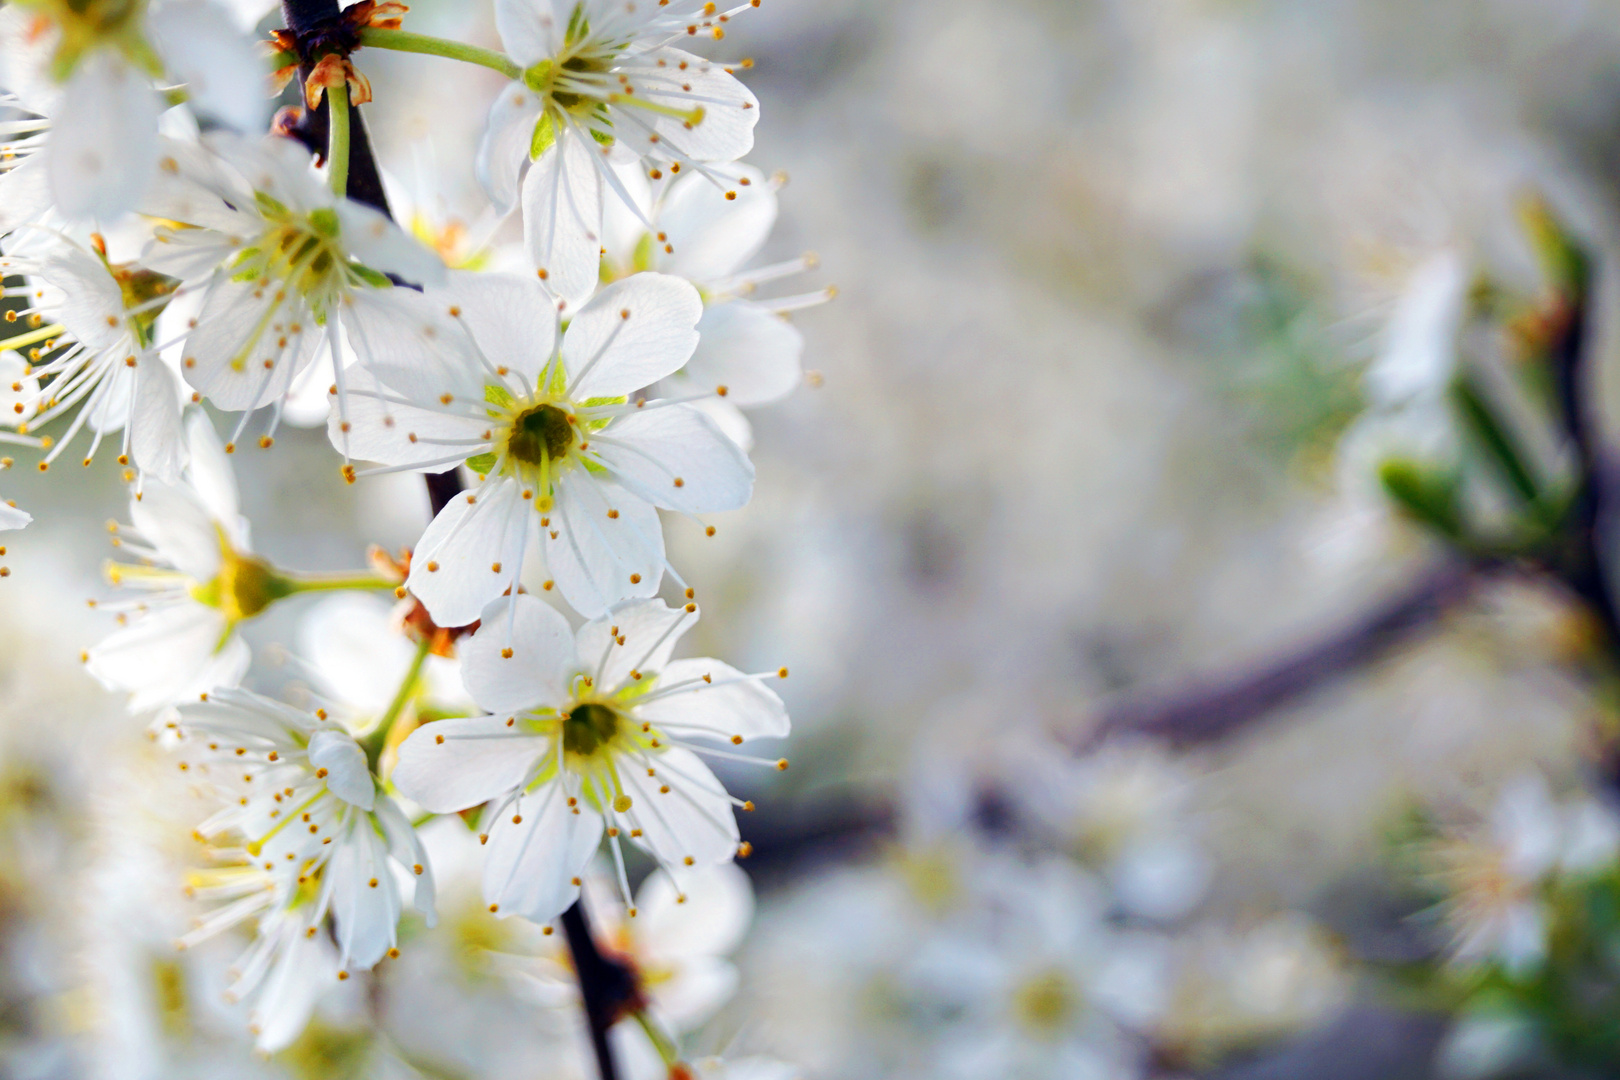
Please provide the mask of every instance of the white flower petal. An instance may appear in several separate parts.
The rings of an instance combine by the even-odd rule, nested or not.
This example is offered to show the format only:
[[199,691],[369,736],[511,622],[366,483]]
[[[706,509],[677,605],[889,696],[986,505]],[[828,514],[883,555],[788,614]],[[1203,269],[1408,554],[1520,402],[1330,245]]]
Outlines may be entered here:
[[[778,214],[778,198],[761,171],[751,166],[734,166],[716,170],[730,182],[723,188],[706,177],[695,174],[686,175],[670,187],[661,204],[657,224],[675,251],[658,259],[658,269],[701,283],[731,276],[760,251],[774,225]],[[727,191],[736,194],[734,199],[726,198]]]
[[703,313],[701,297],[690,283],[669,275],[642,272],[605,288],[574,316],[563,338],[562,356],[570,381],[570,395],[576,400],[627,395],[678,370],[690,358],[698,340],[696,327]]
[[72,220],[112,221],[136,205],[154,174],[159,152],[157,125],[162,103],[151,86],[114,51],[101,48],[82,59],[64,91],[45,150],[50,185],[57,210]]
[[240,514],[236,482],[228,457],[206,414],[201,409],[192,409],[184,417],[188,456],[185,479],[215,522],[223,528],[229,541],[239,552],[248,548],[246,523]]
[[796,327],[763,305],[742,299],[708,305],[697,327],[701,339],[682,373],[705,392],[725,386],[727,401],[742,407],[768,404],[789,395],[802,380],[803,337]]
[[711,956],[693,956],[682,961],[669,978],[653,985],[648,991],[653,1011],[676,1033],[690,1032],[703,1024],[734,996],[740,982],[740,976],[735,966],[726,960]]
[[460,645],[463,679],[478,706],[495,713],[561,706],[569,699],[569,682],[580,666],[575,650],[573,632],[563,615],[533,595],[520,594],[513,598],[497,598],[485,609],[478,632]]
[[266,289],[262,283],[224,280],[210,288],[196,327],[185,342],[183,368],[186,381],[222,409],[236,411],[263,406],[285,395],[294,377],[311,362],[321,342],[322,332],[301,296],[284,289]]
[[398,762],[390,778],[403,795],[434,813],[455,813],[501,795],[525,781],[532,764],[550,745],[550,738],[513,732],[504,715],[449,719],[420,726],[401,744]]
[[[740,736],[745,739],[786,737],[790,730],[790,721],[785,707],[778,695],[758,679],[749,679],[729,665],[707,658],[692,658],[670,662],[659,674],[658,687],[671,687],[691,681],[692,689],[654,700],[635,708],[636,717],[659,726],[702,729],[721,739]],[[707,675],[712,682],[701,681]]]
[[516,203],[522,165],[528,158],[534,128],[542,109],[541,98],[520,82],[514,81],[505,88],[492,104],[475,159],[475,175],[494,205],[496,212],[504,216]]
[[648,758],[656,775],[649,778],[643,768],[620,769],[621,781],[633,804],[629,814],[643,833],[637,843],[649,851],[666,867],[683,867],[688,857],[699,867],[731,860],[736,852],[739,835],[732,806],[722,793],[724,786],[697,754],[675,746]]
[[[612,483],[597,480],[584,470],[577,468],[564,472],[555,482],[555,503],[548,516],[550,523],[542,538],[547,566],[559,592],[573,609],[588,618],[603,614],[612,605],[624,599],[656,595],[662,577],[664,552],[661,524],[653,506]],[[608,509],[616,510],[618,517],[608,518]]]
[[572,305],[582,302],[594,291],[599,271],[604,183],[591,156],[599,152],[591,138],[567,126],[540,159],[532,163],[522,186],[524,233],[528,255],[554,293]]
[[194,110],[246,132],[262,132],[268,115],[261,72],[262,56],[227,11],[203,0],[168,0],[149,13],[146,24],[154,46],[163,57],[173,75],[188,86],[188,102]]
[[[593,673],[600,671],[598,684],[605,691],[611,691],[631,680],[632,669],[653,674],[664,670],[680,637],[697,622],[697,616],[669,606],[660,598],[627,601],[581,627],[577,635],[577,653],[586,670]],[[618,636],[624,638],[624,645],[617,644]],[[609,632],[617,628],[617,638]]]
[[426,924],[430,929],[437,924],[437,916],[435,902],[435,877],[425,846],[412,825],[392,799],[384,797],[378,801],[374,813],[377,823],[382,827],[392,857],[402,865],[411,869],[414,883],[413,906],[424,915]]
[[674,48],[664,47],[645,53],[645,62],[664,61],[668,70],[684,64],[681,80],[683,91],[671,92],[655,88],[654,79],[640,85],[637,96],[683,113],[697,106],[705,110],[701,121],[689,127],[680,117],[660,116],[651,126],[659,141],[653,142],[644,125],[647,121],[638,108],[613,108],[615,133],[637,152],[662,156],[672,152],[699,162],[732,162],[744,156],[752,149],[759,113],[758,100],[746,86],[714,62]]
[[108,689],[131,691],[130,710],[135,713],[191,699],[219,687],[236,685],[245,674],[251,658],[247,644],[234,634],[227,635],[227,622],[216,609],[189,603],[153,612],[114,632],[89,650],[85,669]]
[[450,275],[448,287],[432,292],[432,299],[446,305],[455,304],[489,364],[508,369],[524,378],[508,380],[532,388],[553,351],[557,329],[557,312],[535,277],[512,274],[457,271]]
[[753,489],[754,467],[742,450],[703,412],[684,403],[634,411],[617,420],[592,440],[594,452],[622,487],[661,507],[694,514],[732,510],[747,505]]
[[342,200],[335,206],[341,225],[341,237],[348,252],[365,265],[377,271],[396,275],[408,283],[421,286],[443,285],[448,271],[439,256],[405,231],[380,211],[353,200]]
[[121,290],[101,259],[65,240],[50,245],[40,256],[40,276],[61,291],[61,301],[55,317],[80,341],[96,350],[108,347],[127,335],[123,320],[124,304]]
[[325,870],[332,877],[331,910],[336,924],[335,935],[339,949],[339,962],[346,968],[369,969],[393,946],[400,912],[400,902],[396,883],[387,863],[383,842],[367,817],[354,822],[348,836],[340,837]]
[[[0,235],[11,233],[22,225],[41,222],[51,210],[54,204],[44,154],[37,154],[27,158],[10,170],[0,175]],[[8,242],[8,251],[14,251],[15,240]],[[10,12],[18,9],[7,7],[0,11]]]
[[254,1008],[255,1047],[263,1053],[275,1053],[294,1042],[307,1024],[321,996],[337,984],[337,963],[334,951],[324,935],[309,936],[292,926],[280,946],[274,966],[265,979]]
[[[602,817],[582,802],[571,808],[555,780],[511,807],[492,825],[483,878],[484,900],[498,907],[499,916],[520,915],[538,923],[550,922],[579,898],[579,886],[573,884],[584,872],[599,845],[603,829]],[[512,818],[520,816],[522,822],[514,824]]]
[[199,583],[210,581],[218,573],[223,561],[220,533],[214,518],[194,492],[187,487],[154,482],[147,484],[140,500],[131,500],[130,509],[133,524],[163,559]]
[[333,728],[318,731],[311,737],[308,747],[309,762],[317,769],[326,769],[325,783],[328,789],[341,800],[369,812],[375,804],[376,792],[364,751],[349,733]]
[[177,482],[189,459],[181,422],[181,413],[178,398],[179,384],[170,368],[155,353],[141,357],[135,370],[133,409],[130,414],[130,444],[135,464],[152,479],[167,483]]
[[478,620],[485,606],[513,584],[527,546],[525,534],[538,528],[532,501],[522,499],[518,482],[508,478],[485,484],[476,494],[458,495],[431,522],[416,546],[407,586],[423,603],[440,626],[463,626]]
[[0,500],[0,531],[11,531],[24,528],[33,520],[30,514],[18,508],[9,501]]
[[555,54],[562,45],[562,27],[557,27],[554,6],[549,0],[495,0],[495,15],[497,31],[507,54],[522,67],[527,68]]
[[748,876],[737,864],[728,862],[686,873],[678,886],[664,871],[651,874],[638,893],[636,931],[643,954],[657,962],[671,963],[702,956],[720,956],[728,954],[740,944],[754,915],[754,893]]
[[[327,415],[328,436],[333,446],[355,458],[392,466],[421,465],[425,471],[442,472],[458,465],[444,459],[477,451],[465,443],[492,429],[487,419],[450,415],[427,408],[399,404],[386,398],[404,398],[391,387],[379,382],[376,371],[357,364],[347,370],[348,392],[347,421],[335,409]],[[397,382],[401,376],[401,369],[389,368],[382,373]],[[323,385],[321,390],[329,395],[329,385]],[[347,433],[341,428],[346,421],[349,425]]]
[[386,708],[412,662],[415,649],[393,623],[390,604],[371,594],[353,593],[328,597],[309,609],[298,625],[298,653],[309,665],[320,693],[364,713],[380,713]]

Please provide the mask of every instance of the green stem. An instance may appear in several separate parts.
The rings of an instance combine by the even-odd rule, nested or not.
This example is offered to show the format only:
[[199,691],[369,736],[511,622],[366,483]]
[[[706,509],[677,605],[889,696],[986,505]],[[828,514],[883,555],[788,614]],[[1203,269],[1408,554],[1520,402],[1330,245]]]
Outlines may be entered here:
[[350,143],[350,117],[348,87],[346,82],[328,89],[329,125],[329,141],[328,164],[329,181],[334,194],[340,198],[346,197]]
[[431,651],[431,637],[424,636],[418,647],[411,664],[394,697],[378,722],[375,731],[382,734],[383,739],[386,743],[388,731],[399,716],[414,693],[427,657]]
[[287,67],[297,65],[299,61],[298,55],[294,52],[282,50],[271,54],[268,58],[268,63],[272,72],[279,71]]
[[304,574],[281,572],[288,595],[305,592],[383,589],[395,589],[399,583],[395,580],[374,574],[341,572],[333,574]]
[[679,1062],[679,1051],[673,1039],[642,1009],[633,1013],[634,1018],[652,1043],[666,1066],[673,1066]]
[[503,54],[486,48],[402,30],[369,28],[362,31],[360,39],[362,45],[391,50],[439,56],[484,66],[499,72],[512,80],[521,79],[523,69]]

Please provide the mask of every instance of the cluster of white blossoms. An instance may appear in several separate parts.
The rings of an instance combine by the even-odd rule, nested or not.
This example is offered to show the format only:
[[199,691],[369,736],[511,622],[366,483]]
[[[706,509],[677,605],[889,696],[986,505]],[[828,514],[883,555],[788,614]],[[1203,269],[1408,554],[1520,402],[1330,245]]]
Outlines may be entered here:
[[[738,160],[751,151],[759,103],[728,67],[679,47],[722,38],[736,10],[690,0],[495,0],[500,51],[408,32],[402,3],[288,3],[267,54],[246,32],[269,5],[188,0],[27,0],[0,11],[0,228],[8,330],[0,356],[0,440],[41,450],[41,472],[70,451],[88,467],[110,435],[129,494],[129,525],[111,525],[119,557],[106,567],[118,629],[83,654],[89,673],[128,702],[216,811],[195,829],[204,851],[188,890],[206,909],[182,944],[247,932],[228,992],[246,1003],[259,1049],[274,1052],[296,1039],[327,989],[399,953],[407,913],[435,923],[435,869],[417,831],[435,815],[460,815],[477,831],[487,912],[549,926],[576,903],[598,857],[634,920],[628,844],[655,861],[658,921],[689,901],[724,906],[729,948],[747,921],[748,889],[722,868],[749,849],[714,761],[783,770],[786,760],[744,745],[788,735],[788,714],[772,686],[788,669],[747,674],[713,658],[675,659],[679,639],[699,621],[697,590],[667,560],[660,510],[693,520],[748,504],[754,483],[746,408],[782,399],[801,381],[802,338],[784,316],[829,298],[832,290],[762,299],[758,287],[815,266],[812,256],[750,269],[775,221],[780,180]],[[390,216],[356,106],[372,98],[358,59],[374,47],[492,66],[511,80],[492,101],[477,160],[466,161],[499,216],[520,208],[524,273],[456,269]],[[436,513],[412,550],[349,574],[294,573],[254,553],[230,461],[248,435],[262,449],[323,398],[334,467],[351,483],[382,471],[426,474]],[[717,959],[619,927],[612,938],[649,942],[647,969],[687,965],[690,976],[617,1003],[643,1023],[671,1075],[722,1075],[720,1062],[682,1063],[672,1036],[716,1001]],[[254,655],[241,627],[287,597],[337,591],[305,620],[308,696],[295,704],[254,692]],[[268,135],[265,87],[297,79],[302,109],[283,110]],[[5,505],[0,529],[28,525],[28,514]],[[531,973],[559,969],[559,954],[540,954]],[[206,407],[229,414],[223,439]]]

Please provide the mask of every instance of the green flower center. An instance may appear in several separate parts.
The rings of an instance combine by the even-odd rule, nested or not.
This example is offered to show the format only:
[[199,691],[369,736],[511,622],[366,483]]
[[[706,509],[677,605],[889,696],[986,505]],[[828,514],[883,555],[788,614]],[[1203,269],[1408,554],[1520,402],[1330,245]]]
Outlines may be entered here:
[[619,733],[621,724],[620,714],[611,707],[597,703],[583,703],[576,706],[565,715],[562,725],[563,748],[566,754],[578,757],[590,757],[615,739]]
[[552,404],[541,404],[525,410],[513,420],[507,442],[507,453],[510,458],[526,465],[540,465],[548,460],[555,461],[565,457],[574,440],[573,428],[564,410]]

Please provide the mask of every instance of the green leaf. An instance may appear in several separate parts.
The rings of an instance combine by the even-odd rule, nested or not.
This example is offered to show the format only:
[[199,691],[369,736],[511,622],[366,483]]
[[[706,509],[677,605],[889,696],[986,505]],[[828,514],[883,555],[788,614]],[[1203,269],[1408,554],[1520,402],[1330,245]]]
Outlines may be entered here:
[[538,160],[556,141],[556,126],[551,113],[548,109],[542,113],[536,123],[531,139],[530,152],[531,160]]
[[1527,502],[1535,502],[1539,496],[1539,485],[1526,464],[1513,439],[1474,377],[1464,373],[1457,378],[1451,388],[1454,402],[1464,423],[1517,494]]
[[1459,540],[1463,537],[1465,529],[1460,503],[1460,481],[1454,472],[1402,459],[1391,459],[1383,463],[1379,470],[1379,478],[1388,496],[1410,515],[1451,539]]
[[484,389],[484,397],[487,403],[504,409],[510,408],[516,402],[513,394],[502,385],[491,383],[486,383]]
[[466,459],[465,464],[471,471],[482,476],[487,476],[494,469],[497,458],[495,452],[489,452]]

